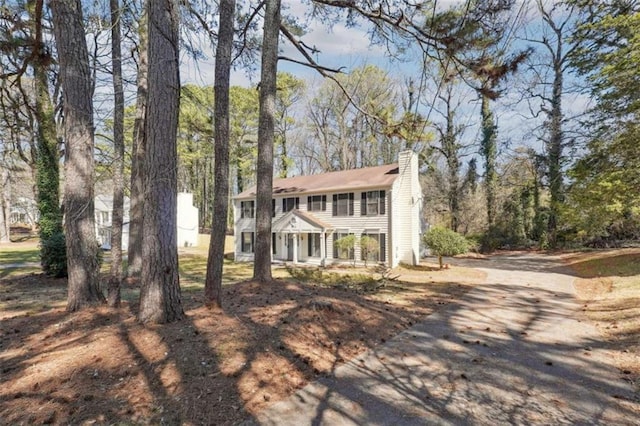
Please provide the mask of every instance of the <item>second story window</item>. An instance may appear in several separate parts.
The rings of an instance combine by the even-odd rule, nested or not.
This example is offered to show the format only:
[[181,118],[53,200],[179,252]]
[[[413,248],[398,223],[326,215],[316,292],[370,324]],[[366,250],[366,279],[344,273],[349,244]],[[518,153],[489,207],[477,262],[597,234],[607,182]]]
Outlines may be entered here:
[[241,218],[254,218],[254,211],[254,201],[242,201],[241,204]]
[[385,202],[386,198],[384,189],[380,191],[369,191],[361,193],[361,216],[370,215],[385,215]]
[[315,196],[307,196],[307,211],[326,211],[326,195],[319,195]]
[[298,209],[299,205],[299,197],[292,197],[288,198],[283,198],[282,201],[282,207],[283,213],[285,213],[294,209]]
[[333,194],[333,210],[332,212],[333,216],[352,216],[354,213],[353,205],[354,203],[354,193],[344,193],[340,194]]

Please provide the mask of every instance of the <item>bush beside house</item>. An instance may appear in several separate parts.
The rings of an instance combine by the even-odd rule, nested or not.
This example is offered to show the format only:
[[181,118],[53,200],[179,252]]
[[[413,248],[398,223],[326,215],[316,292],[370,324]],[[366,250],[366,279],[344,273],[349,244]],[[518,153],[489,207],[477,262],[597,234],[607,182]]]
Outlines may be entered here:
[[432,253],[438,257],[440,269],[443,269],[443,256],[452,256],[465,253],[469,251],[469,243],[463,236],[449,229],[441,227],[435,227],[425,233],[423,238],[425,243]]

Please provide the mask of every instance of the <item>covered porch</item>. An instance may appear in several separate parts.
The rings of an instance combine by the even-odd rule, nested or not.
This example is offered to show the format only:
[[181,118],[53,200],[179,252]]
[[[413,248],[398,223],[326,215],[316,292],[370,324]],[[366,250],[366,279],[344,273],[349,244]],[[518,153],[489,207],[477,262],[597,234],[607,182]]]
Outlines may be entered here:
[[327,263],[327,236],[334,231],[331,227],[308,213],[293,209],[272,223],[272,257],[274,261],[292,262],[294,264],[307,264],[323,266]]

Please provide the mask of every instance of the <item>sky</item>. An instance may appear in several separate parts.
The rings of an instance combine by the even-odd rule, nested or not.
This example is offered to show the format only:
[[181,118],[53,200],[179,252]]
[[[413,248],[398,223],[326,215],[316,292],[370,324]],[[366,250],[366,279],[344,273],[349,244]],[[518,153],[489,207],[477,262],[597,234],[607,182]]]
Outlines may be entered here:
[[[316,20],[307,20],[306,32],[302,39],[306,45],[315,47],[319,52],[313,56],[319,64],[332,68],[341,68],[346,72],[368,64],[373,64],[385,70],[398,81],[402,81],[411,75],[415,80],[420,78],[421,70],[418,65],[420,58],[407,58],[402,62],[390,59],[383,47],[371,44],[367,33],[368,25],[362,21],[360,26],[348,27],[341,21],[329,27]],[[523,145],[541,151],[543,146],[534,133],[534,129],[542,123],[530,120],[531,112],[527,103],[517,103],[519,94],[510,93],[494,105],[496,119],[499,126],[499,139],[503,149],[513,150]],[[214,53],[208,40],[200,40],[200,45],[205,57],[194,61],[186,52],[182,53],[181,76],[183,83],[192,83],[200,85],[213,85],[214,77]],[[469,126],[464,136],[467,143],[475,143],[479,138],[479,103],[475,94],[471,91],[460,110],[461,121]],[[307,81],[307,85],[311,90],[322,83],[322,77],[313,69],[282,60],[278,64],[278,70],[288,72]],[[231,70],[231,84],[248,87],[257,84],[259,80],[259,64],[256,64],[254,72],[250,73],[242,69]],[[283,0],[283,12],[304,21],[309,11],[307,3],[299,0]],[[574,93],[564,104],[573,113],[580,113],[588,102],[588,97]],[[301,55],[287,42],[280,42],[280,55],[304,61]],[[431,119],[437,119],[437,114],[432,110],[428,95],[419,112]],[[442,0],[439,7],[446,7],[460,0]],[[535,37],[537,29],[532,25],[531,30]]]

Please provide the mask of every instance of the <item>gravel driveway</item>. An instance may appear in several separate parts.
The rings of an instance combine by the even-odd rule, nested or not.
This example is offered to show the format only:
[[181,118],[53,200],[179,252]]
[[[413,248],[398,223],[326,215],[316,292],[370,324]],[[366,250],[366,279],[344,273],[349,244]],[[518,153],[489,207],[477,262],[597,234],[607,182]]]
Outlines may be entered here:
[[254,423],[266,425],[412,425],[435,424],[640,424],[640,407],[638,397],[611,364],[606,351],[599,348],[599,337],[595,328],[582,319],[581,306],[574,297],[573,280],[556,257],[534,254],[493,256],[490,260],[457,260],[452,262],[481,269],[488,273],[486,283],[478,286],[457,303],[434,315],[380,347],[337,369],[332,376],[310,384],[287,400],[277,403],[258,415]]

